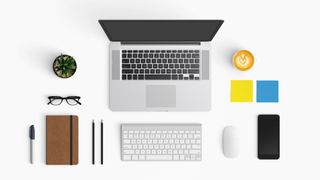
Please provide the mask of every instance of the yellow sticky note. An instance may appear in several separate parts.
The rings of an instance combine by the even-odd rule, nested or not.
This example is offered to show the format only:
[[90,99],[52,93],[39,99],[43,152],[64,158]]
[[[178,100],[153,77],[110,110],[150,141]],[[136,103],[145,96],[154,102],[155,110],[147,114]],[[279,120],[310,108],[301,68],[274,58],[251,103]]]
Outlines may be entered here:
[[252,102],[253,100],[253,81],[251,80],[231,80],[231,102]]

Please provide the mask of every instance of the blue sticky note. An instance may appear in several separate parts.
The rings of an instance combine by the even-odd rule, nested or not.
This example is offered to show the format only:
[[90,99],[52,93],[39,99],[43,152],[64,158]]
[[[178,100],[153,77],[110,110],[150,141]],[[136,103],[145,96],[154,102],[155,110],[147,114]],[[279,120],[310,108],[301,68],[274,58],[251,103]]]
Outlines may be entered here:
[[269,80],[271,81],[257,81],[256,86],[256,101],[259,102],[273,102],[271,103],[277,102],[279,101],[278,90],[278,81],[274,81]]

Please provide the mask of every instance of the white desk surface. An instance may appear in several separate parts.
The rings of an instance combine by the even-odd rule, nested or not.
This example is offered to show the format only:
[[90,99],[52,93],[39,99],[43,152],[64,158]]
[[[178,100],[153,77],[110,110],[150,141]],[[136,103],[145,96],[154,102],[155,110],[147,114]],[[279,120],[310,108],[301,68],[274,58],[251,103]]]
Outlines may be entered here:
[[[208,0],[204,1],[168,0],[155,1],[151,0],[126,1],[122,0],[27,0],[0,1],[0,47],[1,51],[0,90],[0,135],[1,139],[0,158],[0,179],[89,179],[152,179],[156,180],[183,179],[187,180],[202,179],[319,179],[318,166],[320,155],[319,91],[319,44],[320,40],[319,7],[318,1],[302,1],[276,0],[262,1],[250,0],[234,1],[226,0],[222,1]],[[214,55],[213,64],[213,86],[212,99],[213,109],[209,112],[111,112],[108,108],[108,61],[107,38],[100,26],[97,19],[224,19],[225,22],[213,41]],[[136,123],[138,122],[152,123],[179,122],[197,122],[203,124],[203,161],[197,162],[120,162],[119,135],[120,123]],[[45,166],[45,114],[77,114],[80,118],[80,164],[76,166]],[[280,100],[279,104],[237,103],[230,103],[230,83],[231,79],[280,80]],[[277,161],[261,161],[256,158],[257,140],[257,116],[261,113],[278,113],[281,117],[281,158]],[[91,122],[93,118],[97,120],[104,119],[105,125],[105,165],[91,165]],[[236,125],[241,131],[241,156],[234,160],[227,159],[223,156],[221,148],[221,130],[227,125]],[[62,53],[70,54],[76,58],[78,65],[77,73],[71,79],[58,79],[51,70],[53,58]],[[257,59],[254,68],[248,72],[239,72],[231,66],[231,56],[237,49],[250,49]],[[46,104],[48,95],[71,95],[81,95],[83,105],[75,107],[64,105],[55,108]],[[33,123],[36,129],[35,165],[29,165],[29,149],[28,128]]]

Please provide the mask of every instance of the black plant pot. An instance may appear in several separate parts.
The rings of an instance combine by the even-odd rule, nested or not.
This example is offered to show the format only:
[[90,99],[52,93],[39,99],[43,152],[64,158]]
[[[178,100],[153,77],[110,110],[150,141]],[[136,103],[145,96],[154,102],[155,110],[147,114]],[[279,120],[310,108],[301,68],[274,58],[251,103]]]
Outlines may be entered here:
[[58,77],[63,78],[68,78],[74,75],[76,71],[77,67],[77,66],[76,62],[74,58],[70,56],[65,54],[61,54],[60,56],[56,57],[53,63],[53,70]]

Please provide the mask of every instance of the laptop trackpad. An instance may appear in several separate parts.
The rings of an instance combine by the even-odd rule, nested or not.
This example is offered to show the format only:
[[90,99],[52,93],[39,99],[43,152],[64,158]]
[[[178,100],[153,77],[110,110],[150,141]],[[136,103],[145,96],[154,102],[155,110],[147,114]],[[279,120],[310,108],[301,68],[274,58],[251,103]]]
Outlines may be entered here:
[[176,107],[176,86],[174,85],[147,85],[146,88],[146,106],[149,107]]

